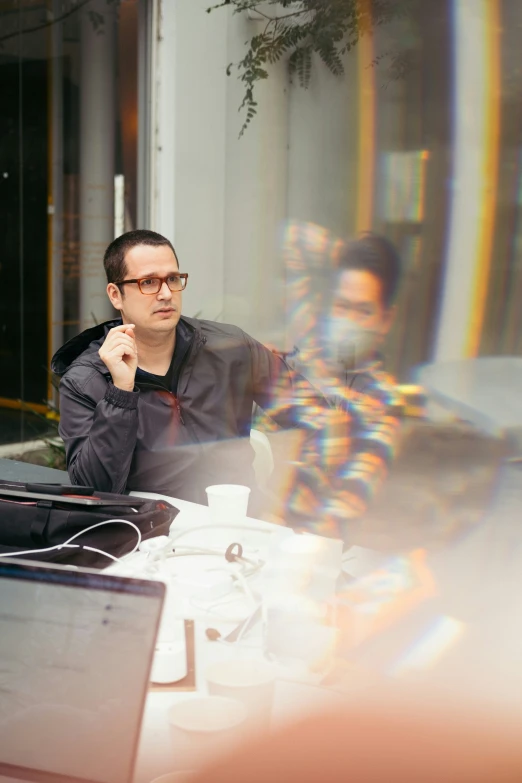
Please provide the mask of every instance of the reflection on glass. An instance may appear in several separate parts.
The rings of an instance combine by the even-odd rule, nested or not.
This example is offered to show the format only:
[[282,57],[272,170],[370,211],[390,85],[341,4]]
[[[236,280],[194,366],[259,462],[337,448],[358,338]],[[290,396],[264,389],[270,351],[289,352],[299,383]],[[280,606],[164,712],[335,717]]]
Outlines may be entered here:
[[136,219],[137,94],[137,1],[114,2],[97,0],[85,8],[69,0],[40,4],[14,1],[3,3],[0,12],[0,92],[2,96],[0,163],[0,211],[3,229],[0,246],[0,402],[9,411],[0,441],[19,441],[36,436],[42,427],[27,408],[27,403],[44,414],[48,402],[57,403],[48,368],[51,353],[85,323],[102,320],[107,312],[104,281],[99,269],[99,255],[115,234],[134,227]]

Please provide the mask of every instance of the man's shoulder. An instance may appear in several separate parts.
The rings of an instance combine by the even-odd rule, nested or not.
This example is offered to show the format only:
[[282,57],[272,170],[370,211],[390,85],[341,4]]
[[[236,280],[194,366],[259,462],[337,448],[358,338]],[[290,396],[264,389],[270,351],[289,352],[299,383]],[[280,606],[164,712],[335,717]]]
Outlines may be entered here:
[[183,316],[183,320],[196,330],[203,338],[210,339],[234,341],[245,344],[247,337],[244,331],[236,325],[203,319],[187,317]]
[[98,355],[99,350],[111,328],[122,323],[118,320],[113,320],[95,326],[84,331],[70,339],[56,352],[51,361],[51,370],[58,376],[69,376],[73,368],[83,368],[78,371],[83,376],[93,368],[102,373],[107,369]]
[[74,361],[63,375],[60,382],[60,386],[71,388],[82,394],[96,398],[101,398],[105,393],[109,379],[109,375],[107,369],[101,362],[97,362],[95,356],[87,354],[80,356],[75,362]]

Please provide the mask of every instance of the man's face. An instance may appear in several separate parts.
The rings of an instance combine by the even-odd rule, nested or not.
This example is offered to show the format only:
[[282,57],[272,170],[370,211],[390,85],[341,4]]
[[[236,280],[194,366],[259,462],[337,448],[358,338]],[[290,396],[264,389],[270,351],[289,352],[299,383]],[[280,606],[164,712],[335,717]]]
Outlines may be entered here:
[[389,330],[393,322],[394,308],[386,307],[382,299],[382,283],[374,274],[365,270],[351,269],[342,271],[338,277],[332,305],[332,316],[339,318],[344,318],[353,322],[362,328],[376,333],[382,340]]
[[[135,324],[137,331],[151,331],[159,333],[168,333],[175,329],[181,315],[182,292],[172,292],[164,281],[158,294],[142,294],[137,283],[130,283],[120,288],[111,282],[107,287],[107,292],[113,306],[121,312],[123,323]],[[179,271],[177,260],[170,247],[166,245],[158,246],[138,245],[128,251],[125,258],[126,268],[125,280],[158,277],[164,278]]]

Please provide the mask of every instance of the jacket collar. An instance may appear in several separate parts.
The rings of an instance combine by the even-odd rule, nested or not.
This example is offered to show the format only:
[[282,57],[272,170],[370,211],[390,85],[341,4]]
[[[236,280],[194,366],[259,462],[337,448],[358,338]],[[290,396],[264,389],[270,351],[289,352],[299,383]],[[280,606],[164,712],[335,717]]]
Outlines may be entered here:
[[[87,364],[94,367],[104,374],[107,374],[107,368],[100,358],[98,352],[108,333],[111,329],[122,324],[122,320],[119,318],[99,324],[84,331],[67,342],[56,352],[51,361],[51,370],[58,375],[63,375],[73,365]],[[177,329],[183,330],[183,335],[186,340],[201,334],[200,323],[198,319],[181,316]]]

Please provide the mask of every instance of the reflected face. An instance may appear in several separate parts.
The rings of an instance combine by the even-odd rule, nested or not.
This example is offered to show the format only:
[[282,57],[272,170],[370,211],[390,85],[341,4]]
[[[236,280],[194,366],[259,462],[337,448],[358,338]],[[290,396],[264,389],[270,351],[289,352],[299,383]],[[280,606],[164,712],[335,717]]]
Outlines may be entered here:
[[346,318],[364,329],[372,330],[382,338],[388,333],[393,321],[394,308],[385,306],[382,297],[382,283],[376,276],[367,270],[350,269],[341,271],[338,278],[332,304],[332,316],[339,318]]
[[[137,331],[172,332],[181,317],[182,292],[171,292],[165,281],[159,292],[151,295],[141,293],[138,283],[130,283],[120,288],[112,282],[107,287],[107,292],[113,306],[120,311],[124,323],[134,323]],[[179,271],[177,259],[170,247],[139,245],[127,252],[125,259],[126,269],[124,280],[152,277],[165,277]]]

